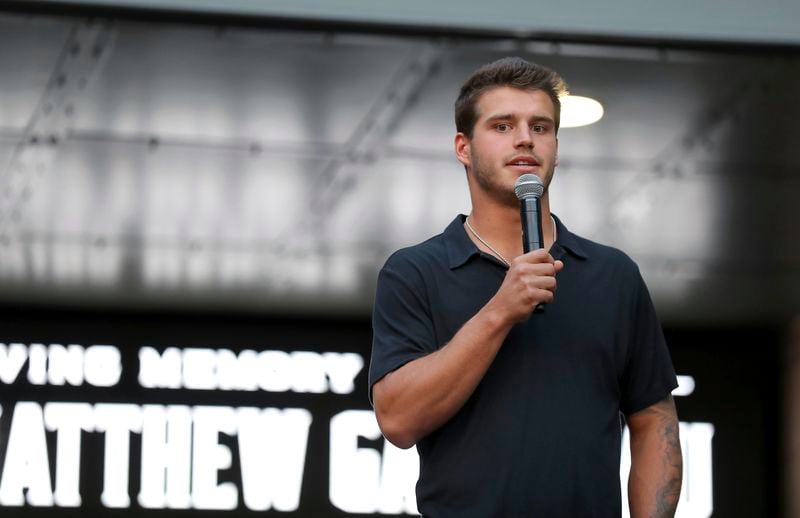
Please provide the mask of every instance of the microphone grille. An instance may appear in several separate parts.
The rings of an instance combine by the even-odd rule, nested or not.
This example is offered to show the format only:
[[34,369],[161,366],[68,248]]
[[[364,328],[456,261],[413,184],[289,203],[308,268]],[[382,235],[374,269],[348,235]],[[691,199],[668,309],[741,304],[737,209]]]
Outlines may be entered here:
[[514,188],[517,198],[521,200],[527,198],[533,197],[534,198],[538,198],[542,196],[544,190],[544,186],[538,176],[534,174],[522,174],[517,180]]

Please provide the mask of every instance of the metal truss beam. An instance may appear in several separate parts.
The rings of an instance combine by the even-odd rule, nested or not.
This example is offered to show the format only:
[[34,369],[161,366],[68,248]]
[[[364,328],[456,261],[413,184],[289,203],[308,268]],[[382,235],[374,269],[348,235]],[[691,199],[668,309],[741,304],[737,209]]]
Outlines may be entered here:
[[52,169],[55,158],[60,147],[69,137],[86,89],[99,72],[112,49],[116,31],[110,22],[91,20],[83,20],[74,25],[63,47],[62,51],[45,89],[13,151],[9,160],[0,172],[0,244],[8,244],[9,240],[23,232],[26,207]]
[[[386,90],[378,96],[377,100],[370,108],[346,143],[339,157],[333,158],[319,173],[311,199],[312,214],[329,214],[341,203],[354,188],[359,179],[357,171],[347,166],[354,164],[374,163],[386,148],[386,142],[393,129],[415,101],[428,81],[438,69],[444,50],[440,44],[428,44],[417,54],[404,62],[395,74]],[[320,228],[317,221],[310,221],[312,228]]]

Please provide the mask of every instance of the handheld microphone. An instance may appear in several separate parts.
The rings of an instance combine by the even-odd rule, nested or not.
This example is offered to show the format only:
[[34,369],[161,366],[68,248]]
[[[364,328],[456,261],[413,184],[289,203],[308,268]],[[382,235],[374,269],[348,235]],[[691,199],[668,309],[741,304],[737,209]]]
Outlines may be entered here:
[[514,187],[515,193],[520,202],[520,212],[522,228],[523,248],[525,253],[544,247],[540,199],[544,191],[544,186],[540,179],[534,174],[523,174],[517,180]]
[[[515,193],[520,202],[520,211],[522,230],[523,249],[525,253],[544,247],[540,199],[544,190],[544,186],[538,176],[529,173],[521,175],[515,183]],[[544,303],[537,305],[534,309],[534,313],[542,313],[544,309]]]

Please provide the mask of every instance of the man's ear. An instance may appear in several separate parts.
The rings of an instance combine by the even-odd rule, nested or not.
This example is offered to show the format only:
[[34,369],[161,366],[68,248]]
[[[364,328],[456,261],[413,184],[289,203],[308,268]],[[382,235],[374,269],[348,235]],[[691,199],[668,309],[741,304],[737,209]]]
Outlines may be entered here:
[[469,138],[461,132],[458,132],[455,137],[454,142],[454,147],[456,156],[459,162],[463,164],[466,168],[471,168],[471,150]]

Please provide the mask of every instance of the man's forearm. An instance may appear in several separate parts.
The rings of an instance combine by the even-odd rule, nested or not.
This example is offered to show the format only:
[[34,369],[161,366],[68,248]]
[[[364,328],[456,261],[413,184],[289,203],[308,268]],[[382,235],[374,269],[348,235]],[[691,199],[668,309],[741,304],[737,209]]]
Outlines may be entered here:
[[628,417],[628,423],[631,434],[631,469],[628,487],[631,514],[631,518],[660,518],[673,517],[679,500],[682,478],[682,461],[679,437],[679,423],[671,396],[666,399]]

